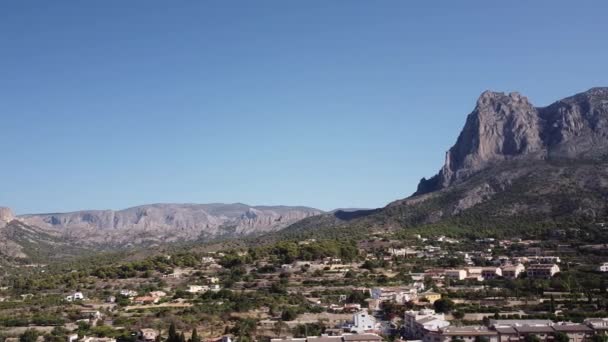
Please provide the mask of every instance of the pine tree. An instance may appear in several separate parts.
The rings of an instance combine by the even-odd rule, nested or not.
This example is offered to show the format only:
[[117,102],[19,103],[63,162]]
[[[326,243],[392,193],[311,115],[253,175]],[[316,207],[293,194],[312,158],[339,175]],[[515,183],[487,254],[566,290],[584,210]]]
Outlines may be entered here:
[[179,337],[178,341],[181,342],[186,342],[186,339],[184,333],[182,332],[179,336]]
[[176,329],[174,323],[171,323],[170,327],[169,328],[168,337],[166,342],[179,342],[179,337],[177,334]]
[[196,328],[194,328],[192,332],[192,334],[190,340],[192,342],[201,342],[201,340],[199,336],[198,335]]

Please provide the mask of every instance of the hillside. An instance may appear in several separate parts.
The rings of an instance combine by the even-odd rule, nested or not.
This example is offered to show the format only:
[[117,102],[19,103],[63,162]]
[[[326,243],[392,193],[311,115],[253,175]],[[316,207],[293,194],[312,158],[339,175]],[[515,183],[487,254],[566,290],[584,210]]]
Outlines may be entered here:
[[593,88],[586,92],[558,101],[547,107],[536,108],[524,97],[516,93],[506,94],[485,91],[479,99],[473,112],[469,115],[456,143],[446,154],[446,162],[438,174],[429,179],[422,179],[415,194],[405,199],[396,201],[380,209],[356,212],[328,214],[300,221],[281,232],[282,236],[311,236],[327,234],[353,236],[379,229],[398,229],[403,228],[438,229],[465,232],[471,234],[490,234],[533,233],[540,229],[549,229],[561,226],[583,225],[608,221],[608,158],[608,88]]
[[83,254],[87,251],[82,248],[74,241],[68,241],[58,234],[54,234],[39,228],[25,224],[17,220],[12,221],[0,224],[0,260],[11,263],[15,262],[46,263]]

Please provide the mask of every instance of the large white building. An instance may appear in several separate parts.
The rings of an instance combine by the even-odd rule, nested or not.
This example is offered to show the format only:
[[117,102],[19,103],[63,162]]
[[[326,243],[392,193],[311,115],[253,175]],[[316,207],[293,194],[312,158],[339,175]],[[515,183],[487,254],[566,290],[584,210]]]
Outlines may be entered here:
[[356,313],[353,317],[353,324],[350,330],[359,334],[366,332],[366,331],[375,330],[377,327],[376,319],[370,314],[365,310]]

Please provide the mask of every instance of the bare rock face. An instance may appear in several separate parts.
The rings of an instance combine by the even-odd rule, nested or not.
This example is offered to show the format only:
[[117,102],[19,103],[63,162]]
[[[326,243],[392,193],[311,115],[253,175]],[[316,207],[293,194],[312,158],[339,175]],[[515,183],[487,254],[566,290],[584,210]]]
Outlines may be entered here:
[[544,142],[552,156],[565,157],[596,157],[605,155],[608,144],[608,87],[603,88],[593,88],[588,91],[556,102],[545,108],[540,108],[539,112],[544,124],[542,135]]
[[556,102],[545,108],[535,108],[527,98],[517,93],[508,94],[486,91],[480,97],[473,112],[468,115],[465,125],[455,144],[446,154],[445,164],[437,175],[428,180],[423,178],[418,187],[416,194],[421,194],[438,190],[467,179],[475,173],[501,161],[521,158],[532,159],[590,157],[605,155],[608,144],[608,88],[593,88],[588,91]]
[[13,220],[15,217],[11,209],[6,207],[0,207],[0,223],[7,223]]
[[79,239],[94,244],[115,244],[151,242],[170,242],[180,240],[193,240],[199,238],[213,238],[223,236],[233,237],[279,230],[299,220],[323,213],[319,210],[305,207],[267,206],[253,206],[237,203],[235,204],[159,204],[145,205],[116,211],[110,210],[94,210],[66,213],[38,214],[24,215],[20,217],[27,224],[60,232],[68,237]]

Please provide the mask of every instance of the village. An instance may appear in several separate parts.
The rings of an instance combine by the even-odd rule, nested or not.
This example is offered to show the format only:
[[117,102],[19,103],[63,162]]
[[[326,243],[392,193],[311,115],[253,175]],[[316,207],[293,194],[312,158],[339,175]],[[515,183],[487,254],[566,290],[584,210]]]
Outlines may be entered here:
[[[474,239],[414,235],[403,239],[380,233],[362,241],[341,242],[310,239],[290,242],[283,241],[267,247],[158,255],[142,261],[54,275],[44,267],[28,267],[32,279],[29,284],[5,278],[1,290],[0,331],[5,341],[66,341],[70,342],[171,341],[171,328],[185,341],[267,341],[329,342],[398,340],[432,342],[455,341],[495,342],[512,341],[606,341],[608,329],[606,282],[608,275],[606,247],[569,243],[566,236],[542,240],[480,238]],[[50,278],[63,285],[59,287],[41,285]]]

